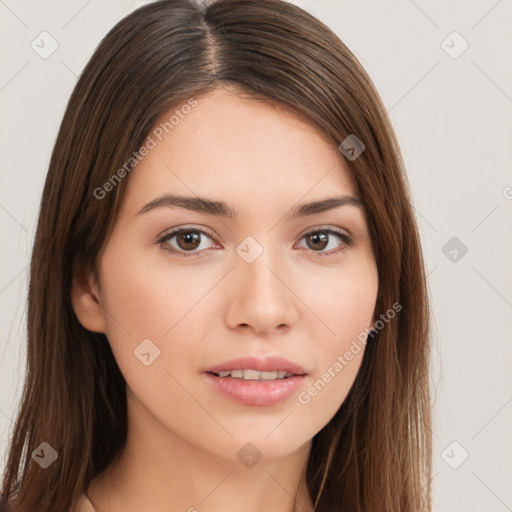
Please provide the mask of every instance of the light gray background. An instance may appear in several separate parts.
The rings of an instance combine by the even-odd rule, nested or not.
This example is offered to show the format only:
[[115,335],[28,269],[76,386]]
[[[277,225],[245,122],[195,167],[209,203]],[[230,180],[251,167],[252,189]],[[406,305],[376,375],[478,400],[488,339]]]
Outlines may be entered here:
[[[511,323],[512,186],[511,165],[512,56],[511,1],[330,0],[294,0],[332,28],[362,62],[379,90],[398,136],[406,163],[425,253],[435,322],[432,376],[435,404],[434,443],[434,511],[497,512],[512,510],[512,420]],[[2,50],[0,82],[1,133],[0,138],[0,221],[1,239],[0,294],[1,335],[0,342],[0,468],[5,464],[4,457],[24,379],[26,297],[29,259],[41,193],[54,140],[68,99],[78,75],[100,40],[121,17],[146,2],[75,0],[65,2],[0,0],[0,43]],[[42,48],[40,33],[46,30],[58,42],[58,49],[45,60],[30,47],[33,41]],[[457,31],[470,47],[455,59],[465,43],[451,32]],[[453,236],[458,245],[443,248]],[[462,255],[461,242],[468,248]]]

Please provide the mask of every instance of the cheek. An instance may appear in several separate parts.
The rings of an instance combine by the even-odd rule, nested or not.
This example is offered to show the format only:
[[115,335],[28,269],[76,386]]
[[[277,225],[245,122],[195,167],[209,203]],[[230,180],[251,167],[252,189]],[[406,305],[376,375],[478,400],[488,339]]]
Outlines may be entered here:
[[375,301],[373,293],[361,294],[338,294],[338,304],[344,299],[348,299],[345,303],[338,306],[336,315],[332,313],[329,326],[337,335],[323,336],[316,340],[317,344],[315,348],[316,364],[316,371],[310,378],[308,384],[297,396],[298,407],[304,409],[309,417],[314,419],[315,426],[319,429],[329,422],[346,398],[354,382],[361,365],[366,345],[366,338],[371,322]]
[[[102,300],[105,310],[107,326],[107,336],[117,361],[123,373],[131,369],[138,369],[140,362],[134,353],[145,339],[151,340],[160,352],[155,362],[156,366],[171,368],[173,360],[168,349],[175,341],[179,344],[181,358],[191,356],[200,349],[196,340],[201,340],[204,336],[205,325],[211,315],[211,303],[205,296],[219,279],[217,275],[206,269],[200,273],[191,266],[181,266],[167,262],[163,258],[156,262],[142,256],[138,257],[135,250],[132,257],[117,257],[119,253],[114,245],[103,255],[101,268],[102,276]],[[185,339],[187,343],[179,343]]]
[[318,275],[319,283],[323,284],[322,289],[310,296],[311,307],[328,327],[328,334],[317,338],[315,350],[317,359],[317,371],[311,378],[308,387],[297,397],[299,404],[309,410],[319,423],[327,423],[344,401],[354,382],[364,355],[366,336],[372,323],[378,290],[378,278],[376,266],[371,259],[367,261],[361,259],[354,265],[348,265],[338,274],[336,279],[323,279]]
[[315,286],[312,291],[307,293],[307,304],[318,316],[328,328],[327,335],[322,337],[322,351],[331,358],[333,350],[340,350],[355,337],[371,325],[374,313],[378,291],[378,278],[376,266],[372,259],[355,258],[340,268],[339,272],[333,273],[331,269],[324,269],[315,273]]
[[[204,339],[205,326],[208,319],[206,293],[218,281],[218,277],[207,272],[199,273],[190,267],[172,268],[172,264],[158,265],[145,263],[142,258],[116,258],[113,251],[105,254],[102,263],[102,281],[105,292],[102,296],[106,312],[109,342],[118,365],[126,380],[129,392],[156,417],[166,417],[166,422],[176,425],[205,422],[204,412],[192,398],[189,393],[192,388],[190,371],[197,363],[197,354],[201,354],[200,340]],[[180,418],[187,418],[176,422],[174,414],[167,415],[166,411],[180,411]],[[182,433],[186,434],[188,426]]]

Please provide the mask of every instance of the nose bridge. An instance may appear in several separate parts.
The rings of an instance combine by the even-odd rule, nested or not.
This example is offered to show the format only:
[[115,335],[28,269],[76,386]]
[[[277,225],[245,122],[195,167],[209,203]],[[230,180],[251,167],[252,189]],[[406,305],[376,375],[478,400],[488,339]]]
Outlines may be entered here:
[[235,289],[230,307],[230,318],[232,326],[242,324],[249,324],[259,331],[273,328],[283,324],[290,324],[295,319],[293,295],[286,284],[289,279],[285,260],[281,256],[277,248],[270,246],[271,236],[265,237],[265,242],[261,243],[249,235],[236,248],[235,272],[233,277]]
[[237,261],[237,266],[241,279],[252,292],[250,295],[254,296],[263,294],[269,298],[277,298],[277,295],[282,295],[285,287],[282,281],[283,277],[279,280],[276,274],[282,273],[284,260],[278,253],[277,249],[271,245],[271,236],[266,236],[264,242],[260,243],[254,238],[250,236],[240,243],[236,251],[239,257],[243,261]]

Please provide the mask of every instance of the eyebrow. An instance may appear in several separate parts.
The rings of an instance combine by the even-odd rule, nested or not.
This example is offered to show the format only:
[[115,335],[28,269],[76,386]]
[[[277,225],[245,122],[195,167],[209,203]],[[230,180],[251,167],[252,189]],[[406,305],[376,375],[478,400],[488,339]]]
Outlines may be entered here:
[[[157,208],[166,207],[177,207],[211,215],[218,216],[233,220],[237,218],[238,212],[222,201],[218,201],[200,197],[190,197],[171,194],[166,194],[156,198],[145,205],[137,212],[137,215],[144,214]],[[356,197],[348,195],[327,198],[307,203],[303,203],[293,208],[287,216],[289,220],[325,212],[330,210],[344,206],[355,206],[363,209],[363,201]]]

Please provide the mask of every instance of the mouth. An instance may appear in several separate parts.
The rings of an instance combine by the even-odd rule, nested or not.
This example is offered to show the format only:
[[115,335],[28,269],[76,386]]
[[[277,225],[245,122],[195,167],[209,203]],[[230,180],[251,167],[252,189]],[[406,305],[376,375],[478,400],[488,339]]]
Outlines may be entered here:
[[285,370],[267,371],[261,371],[250,369],[238,369],[236,370],[228,370],[217,372],[206,372],[212,375],[222,378],[228,378],[239,379],[247,381],[272,381],[286,379],[296,376],[296,375]]
[[206,373],[211,373],[222,378],[242,378],[245,380],[274,380],[278,379],[289,378],[306,374],[305,369],[299,365],[283,357],[276,355],[269,355],[262,357],[247,356],[233,359],[206,369]]
[[300,366],[288,360],[278,356],[273,356],[262,359],[253,357],[246,357],[233,360],[209,368],[202,373],[210,386],[224,397],[232,401],[251,406],[272,406],[287,400],[303,386],[307,375],[306,371]]

